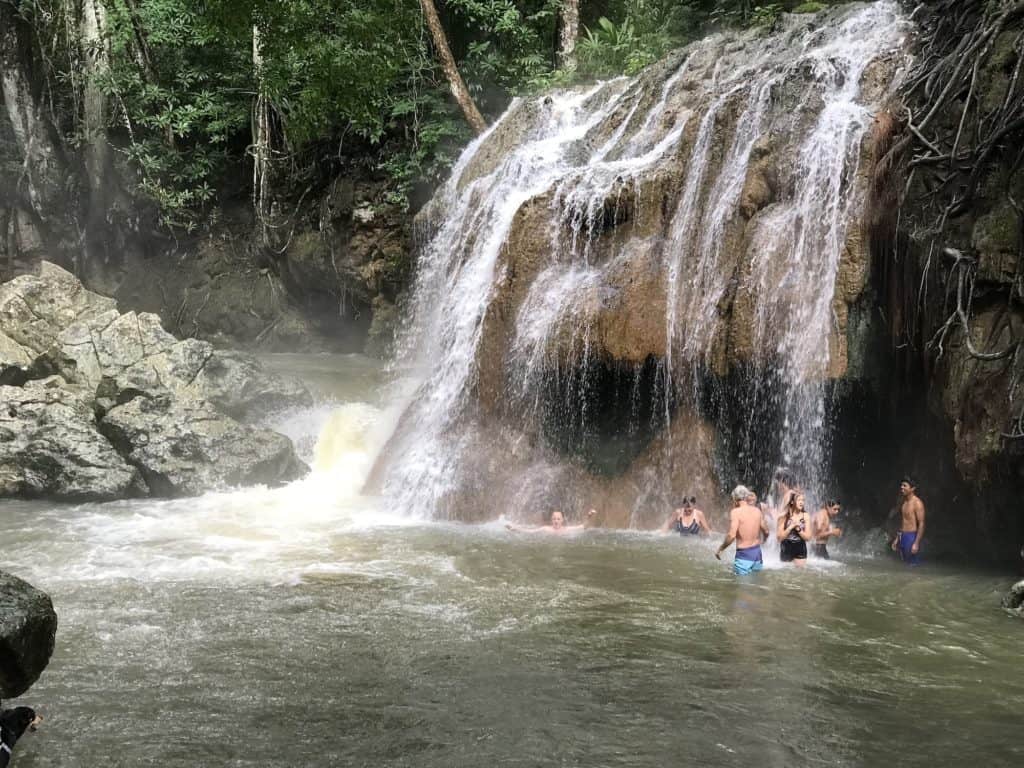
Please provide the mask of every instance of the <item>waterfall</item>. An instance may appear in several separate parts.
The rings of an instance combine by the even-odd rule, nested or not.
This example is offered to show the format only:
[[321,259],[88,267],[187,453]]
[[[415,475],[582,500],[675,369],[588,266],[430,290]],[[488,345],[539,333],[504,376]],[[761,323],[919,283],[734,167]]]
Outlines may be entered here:
[[[617,496],[633,523],[651,516],[642,507],[669,504],[682,487],[723,488],[734,481],[698,438],[705,427],[718,433],[767,420],[782,428],[762,449],[813,489],[827,484],[830,438],[826,400],[828,383],[846,370],[845,318],[866,277],[858,224],[865,187],[865,140],[873,118],[905,70],[907,23],[895,2],[877,2],[812,15],[786,16],[773,32],[724,32],[703,39],[637,76],[515,101],[498,121],[463,152],[448,181],[423,213],[425,231],[402,350],[419,383],[375,474],[381,489],[402,511],[423,516],[489,517],[542,504]],[[601,471],[600,434],[629,437],[615,472]],[[732,393],[726,409],[744,409],[741,421],[724,419],[705,404],[714,390]],[[750,445],[749,436],[733,436],[732,444]],[[737,377],[745,385],[724,390]]]

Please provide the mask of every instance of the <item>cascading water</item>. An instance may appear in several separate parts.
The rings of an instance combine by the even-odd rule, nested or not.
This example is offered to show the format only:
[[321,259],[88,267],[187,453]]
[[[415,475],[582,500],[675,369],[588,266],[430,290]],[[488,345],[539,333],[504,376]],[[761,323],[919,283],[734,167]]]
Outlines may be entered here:
[[[717,34],[638,76],[514,103],[494,126],[467,148],[425,214],[430,230],[422,249],[403,352],[422,380],[377,470],[377,482],[401,509],[420,516],[487,517],[547,502],[578,504],[611,497],[614,483],[591,465],[565,457],[601,422],[647,438],[635,441],[617,498],[632,524],[646,517],[645,506],[670,504],[683,487],[721,487],[731,482],[706,451],[706,392],[739,370],[748,385],[730,407],[748,409],[747,424],[764,419],[782,424],[781,433],[758,448],[814,488],[826,480],[830,438],[825,401],[827,381],[844,373],[846,306],[860,294],[864,270],[858,235],[864,185],[863,157],[870,124],[905,66],[905,22],[895,2],[879,2],[811,16],[785,17],[778,31]],[[719,418],[709,427],[733,430]],[[730,444],[750,446],[742,435]]]

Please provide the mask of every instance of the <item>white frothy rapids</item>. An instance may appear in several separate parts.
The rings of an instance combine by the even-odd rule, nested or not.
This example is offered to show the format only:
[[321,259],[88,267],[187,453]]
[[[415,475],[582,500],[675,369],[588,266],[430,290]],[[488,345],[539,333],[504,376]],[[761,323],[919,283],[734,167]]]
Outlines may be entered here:
[[[435,229],[422,247],[405,350],[423,379],[411,401],[386,470],[384,491],[398,506],[424,518],[435,515],[440,501],[469,480],[459,473],[467,455],[480,445],[480,430],[473,424],[480,348],[496,287],[508,278],[502,255],[518,213],[531,201],[548,198],[550,231],[531,234],[550,241],[548,263],[530,285],[518,310],[505,364],[508,397],[521,406],[523,423],[535,422],[546,378],[581,375],[591,354],[593,330],[588,309],[609,274],[631,255],[636,243],[616,241],[604,259],[595,258],[594,245],[609,214],[627,191],[640,206],[643,186],[669,164],[683,164],[682,182],[660,237],[660,263],[665,291],[665,356],[660,362],[668,405],[698,408],[700,371],[708,369],[714,345],[723,332],[717,309],[736,278],[722,256],[730,226],[738,221],[741,199],[760,142],[796,134],[785,192],[753,221],[749,232],[750,274],[741,278],[753,301],[753,375],[781,381],[780,392],[761,405],[782,414],[786,435],[774,452],[812,488],[826,469],[829,439],[824,400],[834,322],[834,294],[840,259],[862,203],[863,185],[856,182],[864,139],[884,92],[865,97],[865,69],[883,57],[902,54],[907,29],[896,2],[880,2],[833,13],[818,24],[791,18],[777,34],[718,34],[691,46],[672,68],[514,103],[495,125],[466,149],[431,207]],[[551,349],[574,350],[569,362]]]
[[[279,488],[254,487],[177,500],[137,500],[56,508],[37,502],[7,502],[9,509],[20,505],[24,509],[9,514],[24,516],[4,535],[5,566],[40,577],[49,586],[127,579],[146,582],[289,583],[322,573],[354,573],[385,578],[391,571],[419,567],[416,557],[401,563],[382,562],[377,554],[357,550],[361,532],[386,526],[407,526],[415,522],[360,492],[373,461],[394,423],[388,409],[355,400],[347,403],[332,402],[280,416],[271,426],[291,436],[313,471],[306,478]],[[40,530],[52,545],[39,548]]]

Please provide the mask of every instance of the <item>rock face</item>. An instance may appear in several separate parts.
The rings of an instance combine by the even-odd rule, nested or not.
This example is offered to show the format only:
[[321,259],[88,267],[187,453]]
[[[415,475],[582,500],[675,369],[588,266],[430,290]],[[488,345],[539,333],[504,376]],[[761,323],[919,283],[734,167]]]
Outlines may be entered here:
[[0,386],[0,496],[49,497],[68,499],[112,499],[145,494],[145,488],[135,467],[128,464],[100,434],[92,406],[86,397],[69,389],[63,379],[55,376],[43,380],[31,381],[22,387]]
[[54,649],[57,619],[50,599],[47,595],[21,579],[0,571],[0,699],[17,697],[26,692],[44,670]]
[[296,457],[290,439],[274,432],[247,427],[219,413],[210,402],[198,398],[163,395],[139,396],[106,412],[100,426],[102,432],[133,466],[138,468],[151,491],[158,496],[186,496],[199,494],[206,489],[260,483],[275,485],[301,477],[306,469]]
[[[601,488],[617,524],[642,525],[655,520],[688,489],[694,494],[734,486],[737,474],[763,490],[777,461],[793,467],[809,485],[827,461],[826,387],[850,371],[849,318],[867,283],[870,260],[860,231],[872,114],[887,98],[907,57],[905,20],[894,3],[843,6],[817,17],[786,17],[769,32],[725,32],[694,43],[635,77],[514,102],[495,128],[468,149],[419,222],[427,232],[413,296],[410,348],[420,350],[427,376],[374,475],[402,506],[420,514],[465,515],[461,508],[484,509],[488,489],[502,488],[511,512],[528,514],[544,490],[532,491],[534,476],[570,489],[563,496],[576,508]],[[593,435],[623,435],[612,458],[580,449]],[[727,406],[753,414],[744,423]],[[489,444],[479,435],[509,434]]]
[[285,436],[244,425],[237,420],[252,421],[285,408],[311,404],[311,396],[303,387],[266,371],[249,355],[215,350],[209,343],[193,339],[179,340],[164,330],[156,314],[119,313],[113,300],[86,290],[72,274],[44,261],[37,275],[23,275],[0,286],[0,373],[5,379],[0,392],[0,492],[5,495],[44,496],[67,499],[105,499],[148,494],[181,496],[238,484],[286,482],[301,476],[305,470]]

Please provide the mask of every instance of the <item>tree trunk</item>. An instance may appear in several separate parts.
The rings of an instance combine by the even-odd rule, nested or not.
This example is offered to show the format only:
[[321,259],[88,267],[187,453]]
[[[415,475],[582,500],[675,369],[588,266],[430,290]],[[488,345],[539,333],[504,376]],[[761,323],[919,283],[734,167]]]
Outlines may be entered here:
[[577,63],[575,52],[579,29],[579,0],[562,0],[559,18],[559,44],[557,56],[558,66],[564,69],[576,69]]
[[106,97],[96,82],[109,71],[109,56],[105,34],[106,22],[106,12],[100,0],[84,0],[80,27],[85,75],[83,106],[84,161],[89,194],[88,221],[91,229],[98,229],[104,219],[108,206],[110,149],[107,139],[107,106]]
[[261,227],[265,245],[267,238],[268,190],[269,183],[268,168],[270,157],[270,105],[264,85],[263,70],[263,59],[260,42],[259,28],[254,24],[252,28],[252,57],[254,76],[256,83],[256,97],[253,108],[252,126],[253,138],[252,152],[253,156],[253,205],[257,220]]
[[3,94],[4,107],[17,145],[24,157],[20,178],[6,181],[18,189],[18,198],[26,201],[29,209],[42,221],[47,222],[59,219],[69,212],[66,182],[69,176],[65,159],[56,132],[31,87],[29,61],[30,51],[28,30],[11,3],[0,1],[0,88]]
[[469,125],[478,134],[484,133],[487,126],[485,121],[474,102],[459,72],[435,7],[433,0],[419,0],[431,35],[434,49],[449,83],[452,94],[462,110]]

